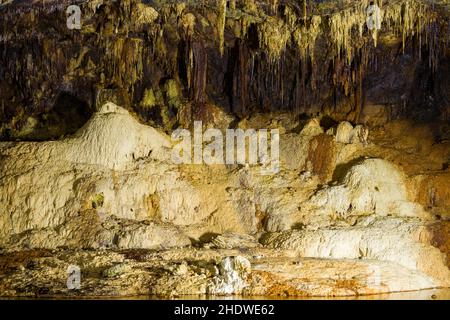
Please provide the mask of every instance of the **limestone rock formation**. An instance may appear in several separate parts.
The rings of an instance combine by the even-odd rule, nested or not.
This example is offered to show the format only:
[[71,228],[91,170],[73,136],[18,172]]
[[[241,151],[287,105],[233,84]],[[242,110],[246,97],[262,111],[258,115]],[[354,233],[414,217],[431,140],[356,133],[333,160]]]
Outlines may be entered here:
[[232,257],[227,257],[222,260],[219,265],[219,275],[213,279],[213,285],[209,289],[209,293],[212,294],[226,295],[227,294],[238,294],[242,293],[242,290],[247,286],[246,279],[248,275],[251,271],[251,263],[244,257],[240,256]]
[[110,169],[117,170],[123,169],[123,166],[135,159],[151,157],[149,158],[159,159],[168,153],[167,149],[171,146],[169,138],[158,132],[154,129],[140,124],[130,116],[127,111],[111,103],[107,103],[101,107],[101,109],[70,139],[63,141],[67,150],[58,151],[58,153],[65,154],[70,162],[85,164],[100,165],[104,166]]
[[329,134],[334,134],[337,142],[346,144],[351,143],[367,143],[369,133],[368,128],[361,125],[358,125],[354,127],[347,121],[343,121],[336,127],[338,128],[333,128],[328,131]]
[[[2,176],[0,180],[1,225],[0,244],[4,251],[3,266],[9,266],[20,251],[33,249],[23,255],[46,270],[45,256],[55,260],[52,273],[35,271],[29,276],[53,293],[65,293],[67,289],[45,285],[51,277],[62,278],[69,263],[75,263],[70,253],[88,258],[82,249],[108,250],[92,254],[95,259],[102,259],[103,277],[86,279],[83,295],[126,294],[307,295],[349,295],[425,289],[450,286],[447,222],[440,222],[428,208],[422,191],[411,192],[411,186],[419,184],[426,189],[426,177],[420,176],[408,177],[399,165],[372,156],[386,154],[386,149],[371,141],[367,144],[336,141],[334,136],[326,134],[318,119],[309,120],[297,134],[290,123],[280,138],[281,143],[296,143],[286,148],[279,175],[260,175],[259,165],[246,167],[173,165],[170,155],[172,142],[159,130],[140,124],[127,110],[107,102],[72,136],[57,141],[41,142],[0,142]],[[34,290],[24,286],[23,278],[6,276],[2,289],[5,295],[30,295]],[[449,182],[444,178],[441,188],[434,190],[433,204],[437,209],[447,205],[440,200]],[[289,150],[298,150],[299,163],[290,166]],[[318,137],[327,138],[332,148],[320,147]],[[11,274],[22,273],[30,267],[26,263]],[[162,261],[150,257],[159,253],[168,256]],[[343,159],[350,162],[345,170],[340,169]],[[91,290],[87,283],[96,284],[97,289]],[[83,263],[84,273],[92,267]],[[249,118],[248,123],[265,122]],[[141,279],[130,287],[127,282]],[[152,271],[162,267],[169,272]],[[343,170],[343,176],[334,176]]]
[[[319,258],[391,261],[410,270],[415,270],[420,279],[425,276],[437,286],[448,287],[450,278],[446,255],[437,248],[433,248],[429,234],[430,226],[419,221],[398,218],[374,219],[369,218],[361,221],[351,227],[343,227],[321,228],[317,230],[296,230],[269,234],[263,239],[262,243],[274,248],[290,249],[295,251],[300,256]],[[411,278],[411,283],[415,282]]]
[[[179,231],[170,226],[164,227],[146,225],[142,222],[157,219],[162,222],[179,222],[182,216],[173,217],[172,210],[180,211],[181,207],[196,205],[195,194],[189,194],[189,189],[181,190],[174,199],[162,202],[166,205],[160,205],[157,189],[178,188],[183,189],[182,184],[174,184],[176,177],[165,172],[170,166],[163,164],[165,159],[170,159],[170,140],[154,129],[140,124],[124,109],[108,102],[73,136],[59,141],[39,143],[20,143],[14,146],[7,143],[3,151],[2,172],[8,173],[2,177],[1,191],[1,243],[12,243],[27,247],[44,247],[51,248],[65,245],[86,246],[101,247],[115,245],[126,248],[135,246],[150,248],[161,245],[191,244],[187,238],[176,241]],[[150,175],[139,169],[147,160],[155,168]],[[19,163],[15,161],[16,157],[22,157],[23,161]],[[134,230],[134,235],[129,235],[128,229]],[[156,160],[161,161],[162,165],[154,164]],[[191,199],[183,201],[183,196]],[[122,223],[114,218],[123,219]],[[129,171],[131,166],[136,171]],[[32,157],[26,159],[27,154]],[[116,233],[120,228],[120,235]],[[149,238],[149,234],[155,234]]]
[[203,247],[207,248],[222,249],[250,248],[261,247],[260,243],[253,237],[249,235],[241,234],[227,233],[223,233],[225,234],[215,235],[212,240],[204,244]]
[[[369,214],[381,215],[419,217],[426,218],[427,215],[421,206],[410,201],[409,202],[405,182],[405,178],[400,170],[385,160],[377,159],[366,159],[354,165],[347,173],[343,179],[342,184],[319,190],[310,200],[311,205],[316,207],[320,210],[328,210],[329,214],[334,214],[343,219],[347,219],[353,215],[371,215]],[[326,211],[320,213],[326,215]]]
[[[296,1],[200,1],[77,0],[83,14],[81,29],[68,29],[66,10],[71,1],[0,1],[0,240],[0,297],[87,297],[146,295],[163,297],[227,295],[258,296],[353,296],[441,288],[450,288],[450,213],[449,38],[449,1],[399,0],[376,1],[381,25],[369,29],[366,15],[370,1],[303,1],[303,7]],[[169,136],[177,129],[193,130],[193,121],[202,121],[205,129],[276,129],[279,133],[279,171],[263,175],[264,164],[176,164],[171,160],[174,143]],[[75,266],[81,270],[81,289],[67,288],[68,271]]]

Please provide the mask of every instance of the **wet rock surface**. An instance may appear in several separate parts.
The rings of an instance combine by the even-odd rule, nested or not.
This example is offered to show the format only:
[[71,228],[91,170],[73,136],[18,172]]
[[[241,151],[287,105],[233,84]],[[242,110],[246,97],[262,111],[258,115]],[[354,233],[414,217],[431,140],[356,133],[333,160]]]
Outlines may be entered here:
[[[383,1],[381,8],[383,24],[379,33],[366,28],[366,8],[370,1],[260,1],[95,1],[76,1],[82,11],[82,29],[70,30],[66,25],[68,1],[0,1],[0,85],[0,296],[14,297],[197,296],[221,295],[302,297],[315,296],[351,296],[450,287],[450,196],[450,168],[449,89],[448,1]],[[178,128],[192,129],[193,121],[203,121],[204,128],[277,129],[280,134],[280,169],[277,174],[261,175],[262,165],[180,165],[173,163],[171,133]],[[80,268],[81,287],[72,291],[68,282],[74,269]]]

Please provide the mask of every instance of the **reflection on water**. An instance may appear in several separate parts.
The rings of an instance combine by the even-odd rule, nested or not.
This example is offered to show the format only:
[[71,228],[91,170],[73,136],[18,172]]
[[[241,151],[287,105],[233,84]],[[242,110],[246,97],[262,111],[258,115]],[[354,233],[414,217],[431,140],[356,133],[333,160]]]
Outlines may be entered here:
[[[360,296],[338,297],[276,297],[254,296],[232,296],[228,297],[218,296],[196,296],[192,295],[173,298],[171,300],[450,300],[450,288],[444,289],[436,289],[416,291],[372,295]],[[155,296],[144,296],[112,297],[89,297],[67,296],[32,298],[33,299],[69,299],[92,300],[165,300],[166,298]],[[21,299],[29,299],[31,298],[11,298],[16,300]],[[7,298],[0,298],[1,299],[9,299]]]

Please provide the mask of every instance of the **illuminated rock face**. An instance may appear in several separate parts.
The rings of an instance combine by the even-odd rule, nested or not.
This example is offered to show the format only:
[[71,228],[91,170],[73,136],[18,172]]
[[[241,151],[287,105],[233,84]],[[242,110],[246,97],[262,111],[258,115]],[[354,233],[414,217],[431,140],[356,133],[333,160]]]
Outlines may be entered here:
[[295,251],[300,256],[327,259],[348,259],[376,261],[389,261],[416,272],[415,274],[432,275],[427,279],[437,285],[450,286],[450,273],[447,266],[446,257],[441,251],[430,244],[430,232],[427,225],[419,221],[399,218],[364,218],[353,227],[327,228],[322,228],[315,230],[296,230],[269,234],[262,240],[263,244],[273,248],[288,249]]
[[99,111],[88,121],[84,127],[80,129],[74,137],[62,143],[67,149],[59,152],[66,155],[66,160],[77,164],[96,165],[104,166],[113,170],[119,170],[134,160],[142,158],[162,159],[171,145],[169,139],[154,129],[150,127],[140,124],[138,121],[131,117],[128,111],[111,103],[107,103],[101,107]]
[[396,166],[384,160],[378,159],[368,159],[356,164],[351,168],[345,176],[341,185],[334,186],[320,191],[311,198],[311,205],[316,207],[320,210],[328,210],[329,214],[335,214],[343,219],[347,219],[352,216],[375,215],[407,216],[412,217],[426,217],[426,214],[420,205],[408,201],[404,175]]
[[208,293],[213,294],[225,295],[236,294],[241,294],[244,288],[248,286],[247,282],[247,278],[251,271],[251,264],[249,260],[244,257],[240,256],[234,257],[227,257],[222,260],[219,265],[218,273],[211,283],[209,288]]
[[[292,167],[282,154],[280,174],[261,176],[258,166],[229,168],[222,166],[172,165],[170,156],[172,143],[166,135],[155,129],[141,124],[122,108],[108,102],[73,136],[56,141],[39,143],[21,142],[0,144],[2,176],[0,180],[0,246],[7,251],[29,249],[59,249],[53,275],[63,273],[71,259],[61,248],[69,248],[83,256],[82,249],[107,249],[103,264],[106,270],[114,266],[114,251],[125,249],[130,250],[157,249],[169,257],[162,263],[174,276],[170,278],[151,271],[159,266],[149,261],[137,267],[145,281],[116,293],[194,294],[303,295],[348,295],[424,289],[450,285],[446,224],[437,220],[417,202],[424,197],[411,191],[409,186],[425,181],[423,177],[410,179],[398,165],[378,158],[360,157],[364,154],[386,154],[386,149],[368,141],[339,142],[332,130],[326,133],[317,120],[308,121],[299,133],[285,132],[279,139],[296,143],[301,162]],[[114,276],[107,276],[107,281],[98,283],[99,288],[84,294],[107,294],[109,285],[129,286],[125,282],[117,284]],[[123,260],[122,267],[104,273],[118,272],[131,279],[136,271],[134,262]],[[318,137],[329,142],[333,147],[325,158],[317,157],[324,152],[317,146]],[[343,159],[350,163],[341,177],[332,177]],[[31,275],[37,282],[50,275],[36,272]],[[245,248],[246,256],[237,258],[236,248]],[[320,164],[325,160],[328,174],[323,175]],[[144,286],[146,280],[156,284],[151,290]],[[16,288],[21,288],[23,282],[10,279]],[[14,292],[5,287],[7,294],[20,294],[20,290]],[[198,257],[195,263],[190,260],[191,255]],[[65,289],[52,287],[51,292]],[[180,258],[187,264],[180,267]],[[334,183],[322,184],[333,179]]]
[[[170,226],[148,226],[142,222],[155,220],[183,224],[183,219],[196,222],[192,214],[198,202],[197,196],[189,185],[177,180],[177,172],[169,172],[170,166],[163,159],[170,159],[170,140],[163,134],[150,127],[140,124],[124,109],[110,103],[103,106],[73,137],[59,141],[42,143],[20,143],[15,146],[6,143],[6,159],[3,163],[4,172],[9,172],[2,180],[2,212],[10,212],[2,220],[2,243],[11,241],[24,247],[55,247],[63,245],[97,247],[111,246],[113,242],[119,247],[139,247],[150,248],[191,244],[186,236],[179,236],[180,232]],[[15,161],[16,157],[25,157],[20,164]],[[176,196],[172,195],[170,190],[177,190]],[[120,235],[111,230],[120,230]],[[128,230],[135,230],[132,236]],[[130,226],[126,219],[133,221]],[[179,212],[175,217],[173,212]]]

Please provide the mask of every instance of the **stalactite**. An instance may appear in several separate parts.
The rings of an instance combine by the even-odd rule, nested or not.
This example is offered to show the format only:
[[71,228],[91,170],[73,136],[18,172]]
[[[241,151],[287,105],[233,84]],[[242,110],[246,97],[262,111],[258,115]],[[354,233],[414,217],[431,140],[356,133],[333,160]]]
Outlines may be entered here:
[[197,41],[193,42],[192,49],[193,54],[192,83],[192,87],[191,91],[193,102],[202,104],[205,103],[207,98],[206,93],[207,62],[207,54],[203,44]]
[[231,10],[236,10],[236,0],[230,0],[229,2],[229,6]]
[[411,0],[409,1],[399,1],[386,7],[384,14],[384,20],[388,20],[393,27],[401,33],[402,39],[403,51],[405,50],[406,40],[409,36],[422,33],[424,29],[425,22],[431,18],[425,4],[415,0]]
[[291,29],[295,29],[297,25],[298,19],[296,12],[295,12],[291,6],[286,5],[284,10],[284,14],[286,18],[286,22],[289,28]]
[[303,0],[303,18],[305,22],[307,18],[307,0]]
[[353,48],[351,38],[352,40],[352,31],[357,25],[361,38],[363,27],[366,22],[365,8],[367,7],[367,1],[364,1],[360,6],[342,11],[332,15],[330,19],[330,36],[332,41],[335,45],[336,51],[338,56],[345,55],[348,63],[351,61],[353,52],[352,51]]
[[238,58],[239,56],[238,69],[238,78],[236,78],[235,87],[236,85],[236,96],[239,97],[240,102],[240,106],[242,114],[246,114],[248,91],[249,84],[248,75],[248,62],[249,54],[247,46],[244,42],[239,42],[239,53]]
[[192,81],[192,76],[194,65],[194,55],[192,49],[192,37],[194,33],[194,30],[196,22],[196,17],[191,13],[186,13],[188,14],[183,14],[179,20],[178,24],[182,29],[184,33],[184,37],[187,43],[186,54],[187,58],[186,65],[186,69],[187,85],[189,90],[191,90],[193,84]]
[[321,31],[321,26],[322,20],[320,16],[313,16],[310,21],[309,28],[306,26],[298,26],[294,32],[293,37],[294,35],[294,40],[299,48],[300,52],[302,58],[306,58],[308,55],[312,59],[314,59],[314,54],[317,37],[318,37]]
[[186,13],[188,14],[183,14],[179,20],[179,24],[182,28],[188,37],[193,35],[196,22],[196,17],[191,13]]
[[271,9],[273,14],[277,15],[278,11],[278,4],[279,0],[271,0],[272,4],[271,5]]

